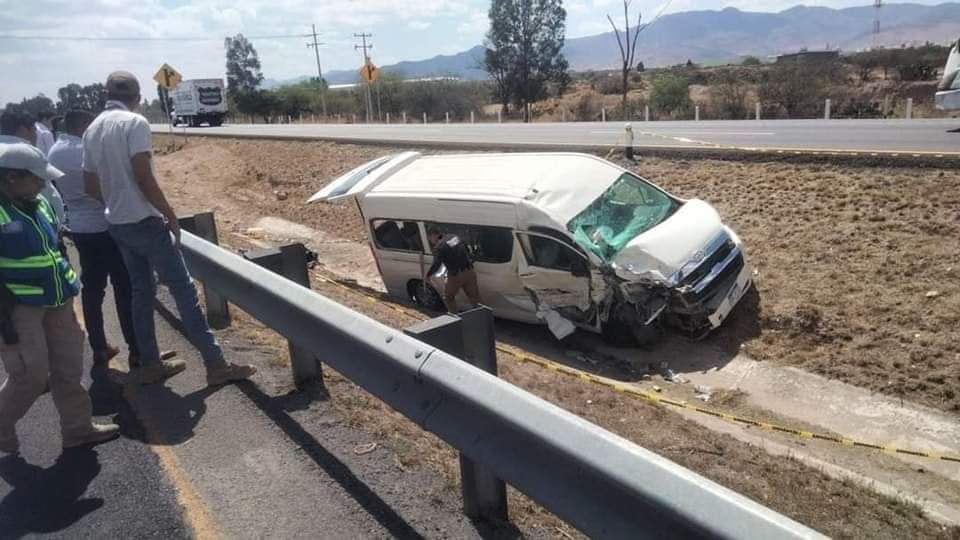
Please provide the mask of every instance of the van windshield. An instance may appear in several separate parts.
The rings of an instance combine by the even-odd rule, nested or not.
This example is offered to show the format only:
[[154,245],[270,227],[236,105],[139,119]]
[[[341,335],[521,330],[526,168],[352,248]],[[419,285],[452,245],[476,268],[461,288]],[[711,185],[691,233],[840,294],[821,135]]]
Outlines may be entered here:
[[605,193],[569,222],[567,226],[578,244],[607,261],[611,260],[635,237],[661,223],[676,211],[680,204],[660,190],[632,174],[624,173]]

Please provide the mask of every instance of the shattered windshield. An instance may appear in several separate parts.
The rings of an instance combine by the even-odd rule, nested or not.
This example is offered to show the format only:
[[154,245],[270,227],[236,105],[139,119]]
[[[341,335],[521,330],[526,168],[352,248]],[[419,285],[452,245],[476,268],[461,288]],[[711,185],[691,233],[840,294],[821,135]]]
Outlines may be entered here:
[[613,258],[635,237],[665,221],[680,205],[663,192],[639,178],[625,172],[604,194],[568,223],[568,229],[574,236],[577,243],[607,261]]

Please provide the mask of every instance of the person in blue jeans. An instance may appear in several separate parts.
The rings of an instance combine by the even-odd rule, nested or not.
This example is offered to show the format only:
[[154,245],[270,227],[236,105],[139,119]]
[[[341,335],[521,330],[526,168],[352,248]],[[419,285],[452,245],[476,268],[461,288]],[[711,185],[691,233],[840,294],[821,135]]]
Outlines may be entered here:
[[160,382],[183,371],[187,367],[183,360],[161,360],[156,337],[153,309],[156,293],[154,274],[167,286],[174,299],[188,338],[201,354],[207,370],[208,385],[218,385],[251,377],[256,372],[255,367],[228,363],[203,314],[196,289],[185,265],[180,249],[180,230],[176,214],[166,199],[154,175],[152,160],[152,135],[149,124],[143,116],[132,112],[141,101],[138,79],[128,72],[118,71],[109,75],[106,86],[108,99],[106,108],[87,129],[83,137],[83,164],[85,188],[88,194],[104,203],[109,233],[119,247],[131,280],[133,324],[141,362],[140,381],[144,385]]

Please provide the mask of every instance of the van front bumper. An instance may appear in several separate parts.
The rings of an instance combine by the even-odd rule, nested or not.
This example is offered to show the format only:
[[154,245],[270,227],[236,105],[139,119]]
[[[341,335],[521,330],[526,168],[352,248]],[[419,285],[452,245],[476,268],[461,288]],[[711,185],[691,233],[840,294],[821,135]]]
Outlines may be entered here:
[[716,310],[707,317],[713,329],[719,327],[739,301],[741,300],[752,284],[752,268],[746,261],[735,282],[725,294]]

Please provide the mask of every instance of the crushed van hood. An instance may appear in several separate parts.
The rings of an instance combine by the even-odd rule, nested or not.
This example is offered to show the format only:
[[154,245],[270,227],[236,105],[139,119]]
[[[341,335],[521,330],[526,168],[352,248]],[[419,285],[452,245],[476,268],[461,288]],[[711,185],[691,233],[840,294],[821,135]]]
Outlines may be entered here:
[[631,281],[642,279],[675,286],[675,276],[689,262],[704,259],[704,248],[724,230],[719,214],[712,206],[701,200],[693,199],[688,201],[667,220],[633,239],[610,263],[620,278]]

